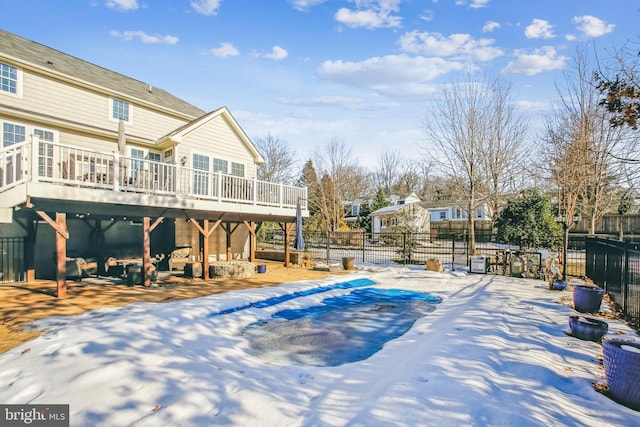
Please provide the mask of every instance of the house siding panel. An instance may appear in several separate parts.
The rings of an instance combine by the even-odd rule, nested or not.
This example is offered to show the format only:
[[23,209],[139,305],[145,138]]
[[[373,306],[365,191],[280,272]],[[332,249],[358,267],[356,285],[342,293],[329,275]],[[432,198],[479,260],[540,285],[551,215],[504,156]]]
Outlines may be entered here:
[[188,155],[189,162],[191,162],[191,153],[207,154],[211,156],[234,162],[243,164],[245,167],[245,177],[250,178],[255,178],[255,161],[252,154],[235,133],[228,122],[223,117],[218,117],[205,126],[198,128],[186,136],[184,141],[180,146],[180,151],[181,155]]
[[[110,118],[110,101],[112,97],[108,95],[52,79],[47,76],[39,75],[29,71],[24,71],[23,76],[23,97],[2,96],[0,100],[6,105],[35,113],[70,122],[68,126],[73,127],[75,122],[80,126],[88,126],[103,130],[117,132],[118,123]],[[176,128],[185,124],[185,119],[161,113],[147,107],[128,101],[132,107],[132,124],[126,124],[126,130],[129,135],[154,140],[160,138]]]

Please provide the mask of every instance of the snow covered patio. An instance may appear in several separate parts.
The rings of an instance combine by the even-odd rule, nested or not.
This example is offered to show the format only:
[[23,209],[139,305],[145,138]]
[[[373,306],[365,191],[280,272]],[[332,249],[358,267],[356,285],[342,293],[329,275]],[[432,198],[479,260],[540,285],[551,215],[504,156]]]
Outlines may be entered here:
[[[70,404],[71,426],[209,426],[214,425],[261,426],[418,426],[468,425],[473,426],[627,426],[639,424],[640,414],[614,402],[593,388],[592,382],[604,383],[600,344],[569,337],[568,316],[575,313],[571,307],[571,292],[550,291],[543,281],[498,276],[391,268],[365,267],[351,274],[256,289],[248,289],[169,303],[137,303],[118,308],[101,309],[76,316],[44,319],[36,324],[47,329],[42,336],[0,355],[0,402],[7,404],[44,403]],[[340,288],[296,298],[262,308],[251,307],[223,315],[211,314],[279,296],[358,278],[373,279],[378,287],[426,292],[444,299],[433,312],[418,320],[406,334],[386,344],[383,349],[366,360],[334,367],[283,366],[268,364],[250,354],[248,341],[238,333],[251,322],[268,319],[276,311],[319,304],[323,299],[352,291]],[[608,338],[638,340],[637,333],[621,322],[609,320]]]

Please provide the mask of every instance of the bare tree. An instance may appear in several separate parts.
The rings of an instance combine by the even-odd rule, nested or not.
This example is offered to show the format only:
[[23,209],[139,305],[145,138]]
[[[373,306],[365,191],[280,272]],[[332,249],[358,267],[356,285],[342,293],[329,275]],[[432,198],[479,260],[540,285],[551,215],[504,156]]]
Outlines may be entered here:
[[423,147],[424,151],[440,165],[440,173],[456,186],[456,191],[460,196],[460,204],[467,212],[470,253],[475,254],[474,211],[483,203],[487,203],[492,195],[491,188],[498,192],[506,179],[504,174],[511,169],[507,167],[519,150],[526,124],[515,115],[510,104],[510,95],[511,86],[503,80],[497,79],[489,83],[478,76],[470,76],[469,81],[461,81],[443,86],[440,97],[436,100],[434,109],[423,121],[422,126],[428,141]]
[[405,158],[400,165],[401,173],[397,185],[398,192],[402,194],[419,193],[421,189],[420,185],[424,179],[421,175],[422,170],[420,160],[413,158]]
[[378,187],[380,187],[389,195],[393,192],[399,179],[402,158],[399,150],[385,147],[378,157],[378,163],[375,175]]
[[[518,113],[511,98],[512,83],[501,79],[497,79],[490,83],[488,95],[492,97],[492,114],[489,118],[489,130],[484,153],[481,158],[486,176],[486,201],[490,211],[495,215],[506,205],[506,195],[514,191],[513,185],[514,181],[513,176],[518,173],[518,166],[530,152],[527,142],[527,132],[528,124],[524,116]],[[524,169],[520,167],[521,175]]]
[[628,129],[614,126],[610,123],[606,109],[600,104],[599,93],[593,67],[585,51],[578,49],[572,61],[571,73],[565,74],[563,86],[558,85],[559,103],[555,106],[553,115],[547,119],[546,148],[545,161],[551,168],[549,175],[553,184],[558,191],[559,213],[564,215],[569,228],[574,226],[573,216],[578,212],[588,218],[588,233],[594,234],[596,221],[612,208],[616,200],[620,198],[621,163],[619,158],[623,151],[627,149],[625,142]]
[[350,200],[356,200],[370,193],[370,175],[367,170],[358,164],[358,159],[352,156],[351,150],[347,149],[343,141],[335,138],[325,145],[317,148],[313,154],[313,164],[318,174],[322,177],[319,182],[317,199],[318,209],[322,215],[327,231],[338,231],[343,225],[344,213],[344,202]]
[[259,180],[289,184],[293,183],[298,176],[298,172],[295,167],[296,161],[296,152],[283,140],[276,136],[268,134],[264,138],[256,138],[254,142],[266,162],[258,166],[257,171],[257,177]]

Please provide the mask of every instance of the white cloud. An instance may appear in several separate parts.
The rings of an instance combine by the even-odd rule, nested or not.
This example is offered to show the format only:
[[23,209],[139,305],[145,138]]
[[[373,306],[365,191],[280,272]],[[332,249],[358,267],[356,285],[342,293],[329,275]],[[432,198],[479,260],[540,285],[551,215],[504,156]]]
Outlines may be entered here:
[[434,16],[434,12],[430,10],[426,10],[420,15],[420,19],[424,21],[429,22],[433,20]]
[[577,24],[577,29],[581,32],[588,37],[598,37],[608,33],[612,32],[615,26],[614,24],[608,24],[604,21],[596,17],[588,15],[583,15],[585,16],[574,17],[573,22]]
[[341,96],[317,96],[319,97],[305,98],[284,98],[278,99],[278,102],[287,105],[291,105],[299,107],[333,107],[335,106],[342,107],[348,110],[367,111],[378,111],[396,108],[400,105],[395,102],[373,102],[367,101],[361,98]]
[[545,20],[537,19],[533,19],[532,24],[526,27],[525,32],[525,36],[530,39],[536,39],[540,38],[547,39],[555,37],[553,33],[552,26]]
[[326,0],[289,0],[289,2],[294,8],[295,9],[299,11],[307,11],[312,7],[325,2]]
[[237,56],[241,54],[236,47],[232,43],[226,42],[221,42],[219,47],[210,49],[208,53],[218,57],[226,57]]
[[412,57],[405,55],[390,55],[382,57],[375,57],[359,62],[344,61],[340,60],[332,61],[326,61],[319,66],[318,73],[321,77],[327,80],[356,87],[371,89],[385,95],[405,97],[420,97],[432,93],[433,87],[426,84],[438,77],[452,71],[462,70],[465,66],[461,63],[438,58]]
[[137,0],[108,0],[104,3],[107,7],[118,10],[123,11],[135,10],[139,8]]
[[272,48],[272,52],[270,53],[259,55],[265,58],[272,59],[277,61],[285,59],[288,55],[288,53],[285,49],[277,45]]
[[[468,4],[469,4],[469,8],[475,9],[480,8],[486,7],[489,2],[489,0],[456,0],[455,4],[459,6],[464,6]],[[432,2],[437,3],[437,0]]]
[[531,76],[539,73],[563,68],[568,57],[558,56],[554,48],[547,46],[540,49],[536,49],[531,53],[527,53],[523,51],[516,51],[516,60],[509,63],[502,71],[504,74],[525,74]]
[[399,11],[399,5],[402,0],[356,0],[357,11],[345,8],[340,8],[336,13],[334,17],[337,21],[352,28],[364,27],[370,29],[386,27],[398,27],[401,25],[402,17],[392,14]]
[[500,28],[501,26],[498,22],[492,21],[487,21],[483,27],[482,30],[484,32],[491,32],[495,30]]
[[488,61],[504,55],[502,50],[491,45],[496,41],[492,39],[473,39],[471,35],[467,34],[454,34],[447,36],[438,33],[434,33],[414,31],[403,34],[399,41],[403,51],[423,55],[459,58],[468,58],[483,61]]
[[216,15],[220,6],[222,0],[192,0],[190,4],[193,9],[200,14],[208,16],[212,16]]
[[179,42],[179,38],[174,36],[168,35],[149,35],[142,31],[128,31],[120,32],[113,29],[110,33],[111,36],[121,38],[127,41],[129,41],[137,38],[142,42],[146,44],[164,44],[173,45]]
[[472,1],[469,7],[472,8],[481,8],[486,7],[489,1],[490,0],[472,0]]

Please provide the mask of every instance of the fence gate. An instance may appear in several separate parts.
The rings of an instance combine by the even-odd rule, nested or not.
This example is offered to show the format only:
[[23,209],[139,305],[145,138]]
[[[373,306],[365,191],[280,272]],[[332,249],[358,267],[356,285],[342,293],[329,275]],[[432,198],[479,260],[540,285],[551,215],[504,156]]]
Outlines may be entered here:
[[26,281],[25,254],[25,238],[21,237],[0,237],[0,283],[2,284],[20,282]]
[[468,266],[468,246],[466,241],[462,240],[452,240],[452,266],[454,270],[460,268],[464,268]]

